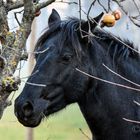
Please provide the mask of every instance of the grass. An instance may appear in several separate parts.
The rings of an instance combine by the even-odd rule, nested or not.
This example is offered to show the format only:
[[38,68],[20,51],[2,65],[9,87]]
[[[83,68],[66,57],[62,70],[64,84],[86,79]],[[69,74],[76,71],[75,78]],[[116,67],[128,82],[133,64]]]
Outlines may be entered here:
[[[83,135],[79,128],[81,128],[84,133],[89,136],[90,136],[90,133],[86,123],[77,105],[70,105],[72,106],[68,107],[62,111],[59,112],[52,116],[51,116],[43,121],[40,126],[34,129],[34,140],[78,140],[88,140],[85,135]],[[13,107],[12,106],[7,109],[6,109],[2,119],[0,121],[0,140],[25,140],[27,132],[27,128],[24,127],[19,123],[14,115],[13,111]]]

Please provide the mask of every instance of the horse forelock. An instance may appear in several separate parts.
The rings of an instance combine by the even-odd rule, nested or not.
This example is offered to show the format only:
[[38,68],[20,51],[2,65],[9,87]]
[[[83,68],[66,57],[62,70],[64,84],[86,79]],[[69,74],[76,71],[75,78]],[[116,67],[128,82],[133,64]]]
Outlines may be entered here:
[[50,36],[54,34],[55,36],[58,32],[59,36],[58,42],[59,44],[59,49],[64,49],[62,48],[66,46],[65,45],[69,43],[71,48],[72,46],[73,48],[74,49],[76,54],[78,57],[79,58],[83,52],[82,51],[81,43],[80,42],[77,32],[79,28],[80,23],[79,19],[75,18],[69,18],[69,19],[53,24],[49,27],[48,28],[47,27],[45,31],[40,38],[39,37],[37,44],[36,42],[35,50],[36,50],[41,47],[43,46],[43,45],[49,37]]

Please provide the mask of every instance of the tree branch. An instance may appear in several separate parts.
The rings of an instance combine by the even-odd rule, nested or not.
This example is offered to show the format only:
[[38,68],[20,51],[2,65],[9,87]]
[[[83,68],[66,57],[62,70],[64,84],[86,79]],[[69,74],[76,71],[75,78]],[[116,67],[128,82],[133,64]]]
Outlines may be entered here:
[[36,10],[39,10],[51,4],[57,0],[48,0],[48,1],[40,3],[36,5]]
[[[138,27],[140,27],[140,23],[138,18],[140,17],[140,12],[138,4],[134,1],[136,0],[132,0],[132,4],[133,3],[135,7],[138,12],[138,15],[134,16],[129,16],[129,18],[133,24],[137,26]],[[118,0],[111,0],[116,3],[125,14],[128,15],[128,11],[126,10],[125,9],[123,5],[122,7],[122,2],[126,1],[127,0],[123,0],[119,2]],[[130,12],[129,11],[129,13],[130,13]]]
[[[10,104],[7,100],[8,96],[10,95],[12,91],[16,91],[18,88],[19,83],[20,85],[20,79],[15,77],[13,77],[13,75],[16,69],[18,64],[21,59],[22,53],[25,47],[26,43],[26,41],[31,31],[31,28],[33,20],[34,20],[36,11],[40,10],[41,9],[55,1],[56,0],[49,0],[45,2],[41,3],[35,3],[31,0],[27,0],[19,1],[15,2],[10,5],[10,1],[7,1],[7,3],[5,3],[1,0],[0,1],[0,39],[2,46],[2,48],[0,56],[0,119],[2,116],[3,112],[5,108],[6,107]],[[24,11],[21,23],[20,22],[20,26],[18,30],[14,32],[9,32],[9,28],[8,24],[7,17],[8,12],[12,10],[20,7],[24,7]],[[5,65],[5,59],[7,63]]]
[[[16,2],[12,4],[8,4],[7,7],[8,12],[15,9],[20,8],[24,6],[24,2],[22,1],[16,1]],[[36,4],[36,10],[39,10],[49,5],[54,2],[56,1],[54,0],[48,0],[48,1]]]
[[15,9],[23,7],[24,5],[23,1],[17,1],[11,4],[9,2],[7,5],[7,10],[8,12]]

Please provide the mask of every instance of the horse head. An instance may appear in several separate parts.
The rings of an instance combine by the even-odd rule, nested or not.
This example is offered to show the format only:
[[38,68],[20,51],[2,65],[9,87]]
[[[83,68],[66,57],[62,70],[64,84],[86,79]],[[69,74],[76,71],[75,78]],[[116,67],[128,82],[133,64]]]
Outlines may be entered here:
[[[76,71],[76,68],[80,68],[86,71],[90,71],[90,62],[88,53],[87,49],[88,41],[81,41],[86,39],[80,36],[79,31],[80,24],[78,19],[74,19],[62,21],[57,11],[53,10],[48,20],[48,24],[49,28],[40,38],[35,48],[36,55],[35,53],[36,64],[33,71],[26,84],[22,92],[16,100],[15,103],[15,113],[19,121],[25,126],[34,127],[40,124],[42,118],[60,110],[64,108],[68,105],[72,103],[78,102],[82,102],[84,93],[86,92],[89,79],[88,77]],[[89,22],[81,21],[81,27],[84,32],[88,32],[89,28],[88,27]],[[94,29],[97,23],[93,22],[91,25],[92,29]],[[93,20],[98,22],[101,17],[101,15]]]

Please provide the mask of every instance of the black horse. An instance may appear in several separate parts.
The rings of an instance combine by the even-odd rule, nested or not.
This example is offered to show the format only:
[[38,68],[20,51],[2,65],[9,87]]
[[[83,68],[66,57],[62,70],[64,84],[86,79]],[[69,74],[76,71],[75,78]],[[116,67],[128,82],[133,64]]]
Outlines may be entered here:
[[[15,103],[15,113],[18,119],[24,126],[33,127],[38,126],[44,116],[48,116],[64,108],[68,105],[74,103],[78,103],[82,113],[93,135],[93,140],[140,140],[140,106],[137,104],[140,103],[140,92],[139,88],[140,80],[140,58],[138,53],[134,51],[133,45],[127,41],[123,41],[123,43],[109,33],[97,28],[96,26],[102,16],[102,14],[95,18],[94,17],[94,22],[88,22],[74,18],[62,21],[57,11],[53,10],[49,18],[48,23],[49,26],[47,30],[40,38],[36,45],[35,52],[36,64],[32,74],[29,78],[22,92],[16,100]],[[88,36],[89,27],[93,34],[92,36]],[[120,75],[114,74],[111,70],[112,70]],[[123,79],[122,76],[130,80]],[[136,82],[134,84],[130,81]]]

